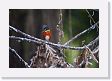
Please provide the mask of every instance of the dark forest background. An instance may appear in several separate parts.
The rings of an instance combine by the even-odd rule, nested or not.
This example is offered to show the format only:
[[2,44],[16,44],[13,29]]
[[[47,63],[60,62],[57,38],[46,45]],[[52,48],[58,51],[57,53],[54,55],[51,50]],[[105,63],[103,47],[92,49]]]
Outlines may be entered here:
[[[59,21],[60,11],[59,9],[9,9],[9,25],[10,25],[26,33],[41,39],[42,25],[47,24],[48,24],[52,32],[51,42],[56,43],[58,43],[59,39],[58,34],[57,36],[58,32],[56,29],[56,27]],[[77,34],[90,27],[92,23],[93,24],[94,24],[91,20],[90,22],[90,18],[88,14],[85,9],[62,9],[62,18],[61,29],[62,29],[64,33],[64,37],[61,38],[61,44],[63,44],[73,37]],[[30,43],[22,41],[9,40],[9,46],[15,49],[20,56],[27,62],[30,63],[30,59],[35,55],[36,47],[37,46],[33,43]],[[96,29],[95,29],[81,36],[77,39],[71,43],[70,42],[70,46],[82,46],[82,42],[84,42],[84,44],[88,44],[89,42],[93,40],[99,35],[99,31]],[[69,50],[67,49],[63,51],[66,56],[66,58],[65,58],[68,63],[73,63],[74,58],[78,56],[81,52],[82,51],[76,50]],[[10,53],[9,58],[9,67],[23,67],[17,60],[17,58],[9,52]],[[94,10],[88,9],[89,13],[94,16],[92,16],[95,21],[95,22],[99,21],[99,12],[98,10]],[[9,35],[21,36],[21,35],[12,31],[9,31]],[[92,60],[93,65],[89,67],[97,67],[97,64],[93,61]]]

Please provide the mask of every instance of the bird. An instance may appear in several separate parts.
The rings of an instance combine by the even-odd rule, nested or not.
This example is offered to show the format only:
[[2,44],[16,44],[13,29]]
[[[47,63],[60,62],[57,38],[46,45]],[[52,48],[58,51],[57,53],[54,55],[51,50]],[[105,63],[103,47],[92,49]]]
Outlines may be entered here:
[[42,28],[42,38],[47,41],[50,41],[51,37],[51,33],[52,34],[50,29],[48,25],[43,25]]
[[[42,26],[42,38],[47,41],[50,42],[50,41],[52,34],[52,33],[48,25],[46,24]],[[58,54],[58,56],[63,57],[64,57],[64,55],[59,47],[52,47],[46,44],[46,48],[49,49],[50,49],[54,52]]]

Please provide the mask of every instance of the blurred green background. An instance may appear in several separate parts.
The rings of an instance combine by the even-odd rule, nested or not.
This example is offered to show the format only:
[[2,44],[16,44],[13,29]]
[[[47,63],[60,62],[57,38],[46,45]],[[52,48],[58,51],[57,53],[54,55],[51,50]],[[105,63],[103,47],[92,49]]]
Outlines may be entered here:
[[[90,27],[92,23],[93,24],[95,23],[91,22],[90,23],[90,19],[88,14],[85,9],[78,9],[76,10],[67,10],[65,11],[63,20],[64,38],[62,40],[63,44],[64,43],[68,40],[69,40],[76,35],[86,29]],[[99,35],[99,31],[96,29],[94,30],[93,30],[84,34],[85,35],[82,35],[77,39],[69,44],[71,45],[69,46],[77,46],[75,47],[79,46],[82,46],[83,41],[85,43],[83,44],[88,44],[89,42],[93,40]],[[75,57],[77,57],[80,53],[81,55],[81,51],[75,50],[65,50],[66,58],[67,56],[66,60],[67,62],[72,63],[73,63]],[[95,22],[98,22],[99,20],[99,12],[92,10],[88,10],[91,15],[93,15],[93,18]],[[96,63],[92,61],[91,61],[93,64],[94,65],[89,67],[96,67]]]

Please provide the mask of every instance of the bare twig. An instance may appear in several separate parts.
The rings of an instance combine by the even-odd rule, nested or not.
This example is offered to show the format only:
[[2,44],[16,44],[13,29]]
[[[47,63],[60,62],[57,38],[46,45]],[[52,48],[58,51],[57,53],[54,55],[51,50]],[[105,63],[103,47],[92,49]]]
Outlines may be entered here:
[[13,36],[9,36],[10,39],[12,39],[24,41],[30,42],[34,43],[41,44],[41,43],[37,41],[32,39],[19,37]]
[[89,51],[92,58],[97,64],[98,62],[98,61],[91,50],[86,46],[86,47]]
[[9,26],[10,30],[12,30],[23,35],[24,36],[28,38],[40,41],[40,40],[33,36],[27,34],[11,26]]
[[[77,50],[81,50],[85,48],[83,47],[76,47],[66,46],[59,44],[57,44],[50,42],[42,40],[39,41],[40,42],[37,41],[26,38],[17,37],[13,36],[9,36],[10,39],[20,40],[25,41],[31,42],[39,44],[40,44],[44,43],[42,44],[46,44],[58,47],[66,49]],[[39,43],[41,42],[43,43]]]
[[[46,44],[54,46],[61,48],[75,50],[81,50],[85,48],[86,47],[75,47],[67,46],[59,44],[51,43],[53,42],[43,41],[45,40],[39,41],[39,42],[34,40],[26,38],[17,37],[13,36],[9,36],[10,39],[20,40],[25,41],[31,42],[39,44],[42,44],[40,42],[43,42],[43,44]],[[91,42],[87,45],[89,47],[93,45],[95,44],[93,43],[95,43],[99,40],[97,36],[97,38]]]
[[96,39],[90,42],[87,46],[88,47],[92,46],[93,45],[98,42],[99,42],[99,37],[96,38]]
[[99,60],[98,62],[96,55],[95,57],[94,52],[92,52],[90,48],[85,45],[85,49],[83,49],[82,53],[81,53],[79,57],[78,55],[78,57],[74,59],[74,65],[77,67],[83,68],[83,67],[87,68],[89,64],[92,65],[92,63],[88,60],[91,59],[97,63],[99,63]]
[[[20,38],[20,37],[11,36],[9,38],[11,38],[11,39],[25,40],[29,42],[39,43],[38,44],[48,44],[49,45],[55,46],[60,48],[64,48],[64,49],[81,50],[84,49],[85,47],[71,47],[71,46],[66,46],[66,44],[62,45],[61,44],[57,44],[50,42],[38,38],[36,38],[30,35],[29,35],[11,26],[9,26],[11,30],[11,29],[25,36],[28,37],[28,38]],[[90,46],[93,45],[96,41],[98,41],[98,38],[88,44],[87,46],[89,47]],[[94,29],[95,28],[94,26],[90,27],[90,28],[82,32],[84,32],[90,30],[90,29]],[[81,33],[75,36],[76,37],[80,36],[82,33]],[[68,43],[72,41],[68,41]],[[28,38],[30,38],[28,39]],[[73,39],[72,39],[73,40]]]
[[27,68],[31,68],[30,67],[27,62],[24,61],[15,50],[10,47],[9,46],[9,50],[10,50],[18,57],[20,61],[24,63],[24,64]]
[[56,26],[57,31],[58,31],[59,36],[58,40],[59,39],[58,43],[61,43],[61,38],[64,37],[63,27],[62,18],[63,14],[62,13],[62,9],[60,9],[59,12],[59,18],[58,22]]
[[[36,43],[35,41],[39,41],[37,43],[40,43],[40,44],[43,43],[43,44],[48,44],[48,45],[56,46],[56,47],[64,48],[64,49],[81,50],[84,49],[84,47],[70,47],[70,46],[65,46],[66,45],[56,44],[51,42],[48,42],[49,41],[43,40],[32,36],[34,36],[29,35],[11,26],[8,27],[14,31],[17,32],[23,35],[23,36],[28,37],[29,39],[27,39],[26,38],[24,40],[26,40],[29,41],[29,39],[32,39],[33,41]],[[17,37],[16,38],[14,36],[10,37],[11,39],[18,39],[18,40],[23,40],[23,38],[22,39]],[[34,41],[34,40],[36,40]],[[30,40],[31,41],[31,40]]]
[[[96,23],[92,16],[86,8],[86,11],[88,14],[90,18],[94,23],[95,24]],[[96,25],[97,27],[99,26],[97,25]]]
[[58,25],[61,25],[62,21],[62,9],[60,9],[59,12],[60,12],[59,16],[59,20]]
[[100,22],[98,22],[96,23],[89,28],[83,31],[75,36],[64,44],[64,45],[68,45],[68,44],[82,35],[87,32],[91,30],[96,28],[96,25]]
[[99,49],[99,47],[97,47],[92,51],[94,55],[95,54],[98,53]]

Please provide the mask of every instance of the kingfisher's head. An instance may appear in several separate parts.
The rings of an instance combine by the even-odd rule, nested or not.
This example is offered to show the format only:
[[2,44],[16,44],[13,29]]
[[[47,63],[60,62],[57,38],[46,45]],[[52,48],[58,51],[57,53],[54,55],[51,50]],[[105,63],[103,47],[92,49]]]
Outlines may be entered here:
[[42,31],[48,30],[49,28],[49,26],[45,24],[45,25],[42,26]]
[[43,25],[42,28],[42,35],[45,40],[49,41],[51,37],[51,31],[48,25]]

